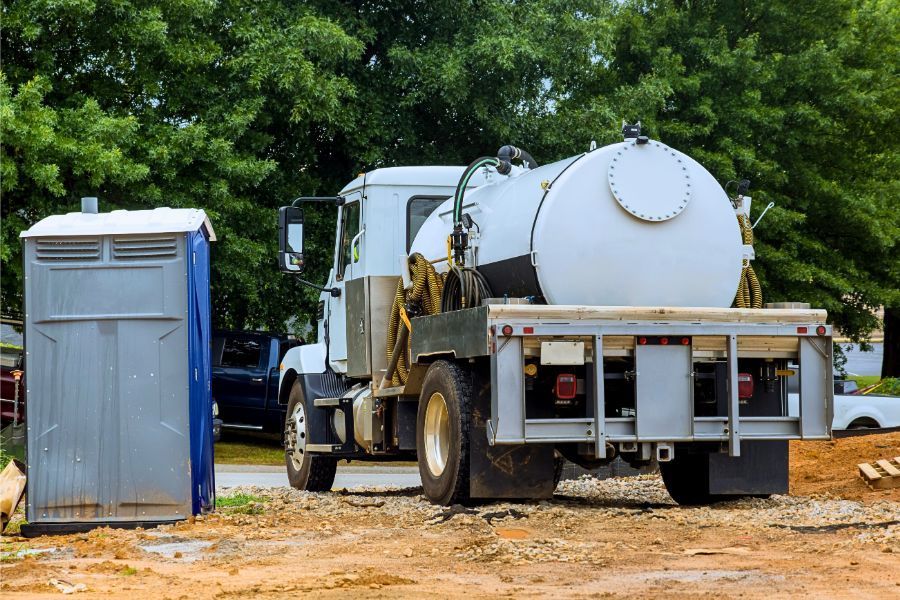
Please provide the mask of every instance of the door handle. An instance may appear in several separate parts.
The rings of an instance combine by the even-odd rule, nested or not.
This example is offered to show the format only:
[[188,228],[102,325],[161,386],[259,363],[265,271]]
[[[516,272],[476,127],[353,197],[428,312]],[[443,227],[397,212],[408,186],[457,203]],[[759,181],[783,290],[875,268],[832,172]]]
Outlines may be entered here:
[[261,377],[255,377],[251,379],[251,381],[256,382],[262,382],[263,380],[263,378]]

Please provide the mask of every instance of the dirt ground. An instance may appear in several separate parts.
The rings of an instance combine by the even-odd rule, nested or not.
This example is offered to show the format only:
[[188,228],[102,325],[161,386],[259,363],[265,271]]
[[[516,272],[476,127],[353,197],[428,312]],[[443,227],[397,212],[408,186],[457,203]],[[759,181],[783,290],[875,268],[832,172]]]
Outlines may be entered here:
[[77,598],[138,597],[155,599],[341,597],[381,598],[582,597],[628,598],[813,597],[900,598],[900,490],[872,492],[856,476],[856,463],[900,456],[900,433],[792,445],[791,495],[731,501],[708,507],[684,508],[673,505],[657,475],[599,481],[585,478],[561,483],[552,502],[488,504],[470,509],[442,509],[428,504],[417,489],[374,489],[314,494],[283,488],[246,488],[220,491],[238,504],[207,517],[150,531],[96,530],[88,534],[32,539],[4,537],[0,581],[3,598],[59,597],[62,589],[77,589]]

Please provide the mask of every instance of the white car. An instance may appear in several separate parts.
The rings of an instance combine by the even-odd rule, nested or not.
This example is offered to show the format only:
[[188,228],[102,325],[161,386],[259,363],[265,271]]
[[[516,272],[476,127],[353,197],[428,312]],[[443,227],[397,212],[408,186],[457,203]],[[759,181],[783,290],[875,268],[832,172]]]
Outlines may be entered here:
[[[855,382],[847,380],[835,380],[834,411],[832,429],[837,430],[900,427],[900,397],[870,394],[866,395],[853,395],[847,393],[858,389]],[[788,406],[790,416],[799,416],[799,394],[789,383]]]

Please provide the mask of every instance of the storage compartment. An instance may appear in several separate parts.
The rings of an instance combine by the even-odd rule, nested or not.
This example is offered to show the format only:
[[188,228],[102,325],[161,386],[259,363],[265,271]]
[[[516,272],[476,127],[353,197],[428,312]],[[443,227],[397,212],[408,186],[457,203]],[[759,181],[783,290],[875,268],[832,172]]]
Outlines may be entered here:
[[346,331],[347,355],[347,376],[352,377],[370,377],[374,379],[385,371],[387,367],[386,345],[388,320],[398,281],[397,276],[370,276],[347,281],[345,287],[347,312]]

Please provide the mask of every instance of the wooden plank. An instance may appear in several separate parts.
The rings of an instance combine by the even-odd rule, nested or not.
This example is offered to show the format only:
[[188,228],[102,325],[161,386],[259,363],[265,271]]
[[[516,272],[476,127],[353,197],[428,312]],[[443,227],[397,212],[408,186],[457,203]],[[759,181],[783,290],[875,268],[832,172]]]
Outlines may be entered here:
[[886,460],[879,460],[875,462],[884,470],[886,474],[892,477],[900,477],[900,470],[888,461]]
[[567,320],[582,320],[665,321],[724,322],[814,324],[824,323],[827,313],[823,310],[801,309],[749,309],[698,307],[640,307],[618,306],[554,305],[490,304],[488,315],[492,318],[525,318]]
[[882,475],[871,465],[867,463],[858,464],[859,471],[862,477],[869,482],[878,480],[882,478]]

